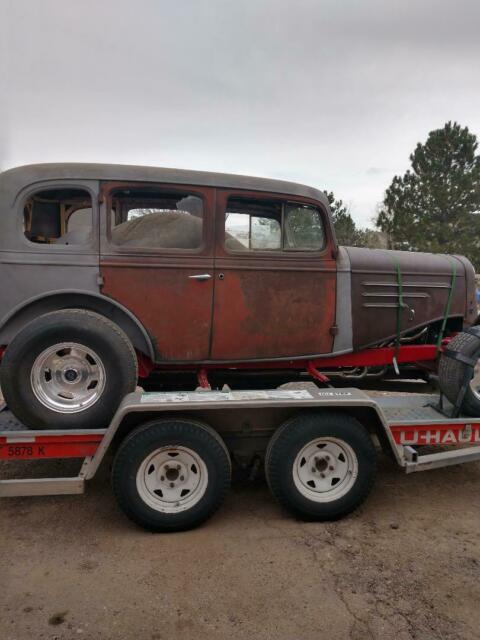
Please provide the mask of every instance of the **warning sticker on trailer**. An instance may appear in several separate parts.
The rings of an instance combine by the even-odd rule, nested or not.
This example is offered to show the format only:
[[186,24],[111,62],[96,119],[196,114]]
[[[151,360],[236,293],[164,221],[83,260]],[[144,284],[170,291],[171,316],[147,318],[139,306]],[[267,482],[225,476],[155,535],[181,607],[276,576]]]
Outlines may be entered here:
[[285,390],[279,389],[277,390],[243,391],[227,391],[229,392],[213,391],[173,392],[149,392],[142,394],[141,403],[153,404],[174,403],[207,403],[231,401],[277,400],[294,400],[313,399],[313,396],[306,390]]
[[348,391],[332,391],[328,390],[330,391],[318,391],[317,394],[320,397],[340,397],[353,396],[352,392]]

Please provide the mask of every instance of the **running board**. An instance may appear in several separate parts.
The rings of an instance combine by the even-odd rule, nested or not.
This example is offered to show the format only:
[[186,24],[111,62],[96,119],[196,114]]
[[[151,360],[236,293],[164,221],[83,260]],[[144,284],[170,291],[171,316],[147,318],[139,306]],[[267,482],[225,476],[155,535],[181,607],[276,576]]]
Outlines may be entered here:
[[405,469],[406,473],[429,470],[473,461],[480,460],[480,446],[459,449],[424,455],[420,455],[413,447],[404,447],[406,460]]
[[68,478],[52,478],[30,479],[4,480],[0,480],[0,497],[46,496],[59,495],[71,495],[84,493],[85,481],[82,477],[72,477]]

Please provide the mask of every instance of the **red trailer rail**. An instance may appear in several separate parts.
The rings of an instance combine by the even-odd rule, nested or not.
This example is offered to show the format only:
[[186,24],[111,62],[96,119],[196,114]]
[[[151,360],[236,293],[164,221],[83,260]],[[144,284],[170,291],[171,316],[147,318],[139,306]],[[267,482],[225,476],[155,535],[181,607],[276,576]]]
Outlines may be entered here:
[[94,455],[103,437],[104,431],[98,432],[76,433],[50,433],[46,435],[38,435],[34,432],[30,432],[26,435],[17,433],[12,435],[4,434],[0,435],[0,459],[8,460],[13,458],[24,460],[46,458],[84,458]]

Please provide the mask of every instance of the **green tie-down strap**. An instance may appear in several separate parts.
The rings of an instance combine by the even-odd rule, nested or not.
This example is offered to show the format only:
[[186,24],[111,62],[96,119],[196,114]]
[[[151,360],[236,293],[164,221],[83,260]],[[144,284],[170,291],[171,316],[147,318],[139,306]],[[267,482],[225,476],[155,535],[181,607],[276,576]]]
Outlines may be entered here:
[[[399,352],[401,341],[400,343],[401,331],[401,323],[402,309],[406,306],[403,300],[403,284],[401,271],[400,264],[395,260],[396,272],[397,276],[398,298],[397,311],[396,334],[396,349],[394,358],[395,362],[394,364],[397,365],[396,360]],[[394,367],[397,369],[398,367]]]
[[[403,302],[403,283],[400,265],[395,259],[395,264],[397,277],[398,297],[396,331],[396,335],[394,363],[395,368],[398,374],[397,358],[400,347],[402,310],[409,307]],[[450,312],[456,281],[457,267],[455,261],[449,261],[451,265],[451,279],[448,296],[446,301],[443,319],[439,335],[438,335],[436,347],[438,355]]]
[[456,281],[456,275],[457,271],[456,262],[450,262],[452,271],[451,276],[451,281],[448,295],[445,307],[444,315],[441,327],[440,332],[437,339],[437,356],[441,346],[441,344],[446,326],[450,312]]

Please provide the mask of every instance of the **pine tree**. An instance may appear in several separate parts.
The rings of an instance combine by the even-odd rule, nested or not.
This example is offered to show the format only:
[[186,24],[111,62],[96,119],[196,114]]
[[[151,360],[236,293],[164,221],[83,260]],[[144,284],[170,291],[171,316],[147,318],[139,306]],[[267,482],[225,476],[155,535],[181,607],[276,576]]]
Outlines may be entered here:
[[348,208],[341,199],[337,200],[332,192],[325,192],[329,203],[335,230],[337,240],[340,245],[350,246],[354,246],[357,238],[357,229],[354,221],[349,212]]
[[348,208],[341,199],[336,199],[333,192],[324,191],[329,203],[338,244],[345,246],[351,246],[371,248],[381,248],[385,246],[380,233],[371,229],[364,229],[357,227],[350,213]]
[[463,254],[480,268],[480,157],[477,153],[478,145],[476,136],[456,123],[447,122],[444,127],[430,132],[425,143],[418,143],[410,157],[411,167],[403,176],[395,176],[387,191],[376,222],[377,227],[389,235],[391,247],[406,250]]

